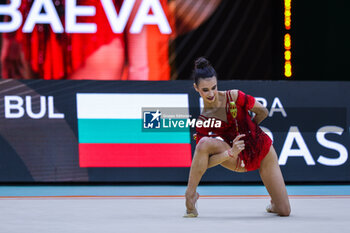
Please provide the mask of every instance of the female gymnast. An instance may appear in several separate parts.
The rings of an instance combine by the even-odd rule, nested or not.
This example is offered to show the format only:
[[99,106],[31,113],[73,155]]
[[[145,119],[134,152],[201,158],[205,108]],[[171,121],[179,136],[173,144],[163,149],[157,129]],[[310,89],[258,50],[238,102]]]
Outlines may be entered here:
[[[236,172],[245,172],[259,169],[260,176],[271,198],[271,204],[265,209],[269,212],[276,213],[281,216],[289,216],[291,210],[288,196],[283,178],[278,162],[277,156],[269,136],[262,131],[258,125],[268,116],[268,110],[251,96],[246,94],[239,90],[218,91],[217,86],[217,76],[215,70],[205,58],[201,57],[196,60],[193,74],[195,82],[193,86],[203,99],[204,104],[204,108],[198,119],[204,121],[210,118],[221,121],[221,127],[214,128],[196,127],[196,147],[190,171],[186,193],[186,213],[184,217],[197,217],[198,213],[195,205],[199,195],[196,190],[201,178],[207,169],[219,165]],[[255,116],[252,120],[247,110],[255,112]]]

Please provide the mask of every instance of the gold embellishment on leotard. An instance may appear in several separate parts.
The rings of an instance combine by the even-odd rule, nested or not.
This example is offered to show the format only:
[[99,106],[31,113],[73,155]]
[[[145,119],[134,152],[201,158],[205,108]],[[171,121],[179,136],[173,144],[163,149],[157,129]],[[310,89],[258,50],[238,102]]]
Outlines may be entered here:
[[234,101],[233,101],[229,103],[230,107],[230,112],[233,118],[236,118],[237,116],[237,109],[236,105]]
[[237,133],[239,132],[238,129],[238,125],[236,117],[237,117],[237,107],[234,101],[230,101],[232,102],[229,102],[229,110],[234,120],[236,128]]

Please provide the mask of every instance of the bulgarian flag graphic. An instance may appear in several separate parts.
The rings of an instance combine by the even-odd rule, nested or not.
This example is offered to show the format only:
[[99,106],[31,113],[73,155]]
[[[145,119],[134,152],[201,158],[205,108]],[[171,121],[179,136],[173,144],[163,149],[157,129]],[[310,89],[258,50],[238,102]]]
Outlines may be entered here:
[[79,155],[80,167],[190,167],[192,158],[191,156],[190,133],[189,129],[181,132],[157,131],[156,129],[148,132],[143,129],[143,115],[142,108],[146,107],[155,109],[160,108],[188,108],[188,94],[100,94],[92,93],[77,93],[77,111],[79,143]]

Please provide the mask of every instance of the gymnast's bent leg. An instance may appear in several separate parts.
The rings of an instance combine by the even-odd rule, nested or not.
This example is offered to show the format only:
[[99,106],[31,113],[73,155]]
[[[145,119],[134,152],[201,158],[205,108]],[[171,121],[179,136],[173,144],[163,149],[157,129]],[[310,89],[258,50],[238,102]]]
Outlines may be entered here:
[[207,137],[203,137],[197,144],[192,163],[189,176],[188,184],[185,196],[186,200],[187,216],[190,217],[197,217],[198,213],[195,207],[195,203],[199,197],[198,193],[196,191],[198,185],[207,168],[213,167],[224,162],[225,161],[230,160],[230,163],[235,165],[237,159],[230,157],[227,151],[231,148],[227,143],[217,139]]

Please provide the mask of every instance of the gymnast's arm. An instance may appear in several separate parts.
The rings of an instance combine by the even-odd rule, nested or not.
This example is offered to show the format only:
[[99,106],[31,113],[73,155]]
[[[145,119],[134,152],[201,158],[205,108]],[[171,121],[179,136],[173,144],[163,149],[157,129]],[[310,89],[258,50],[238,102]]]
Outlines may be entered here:
[[252,121],[259,125],[268,115],[269,113],[267,109],[262,104],[257,101],[255,101],[255,103],[252,109],[250,109],[251,111],[255,113],[255,117],[251,120],[254,120]]

